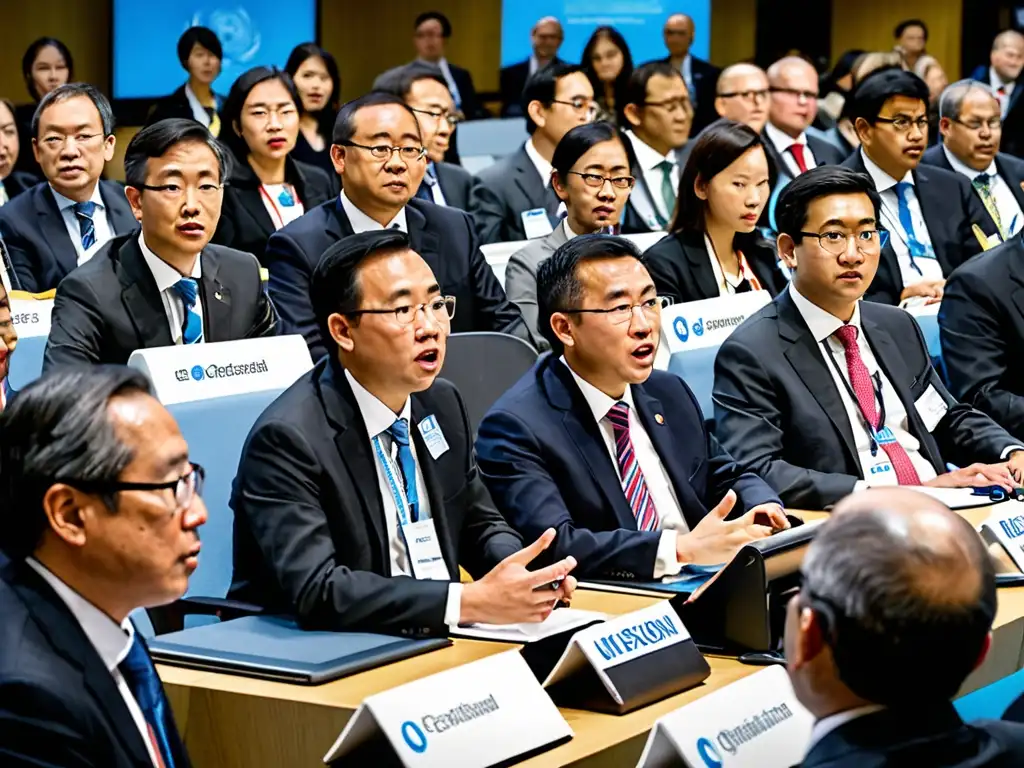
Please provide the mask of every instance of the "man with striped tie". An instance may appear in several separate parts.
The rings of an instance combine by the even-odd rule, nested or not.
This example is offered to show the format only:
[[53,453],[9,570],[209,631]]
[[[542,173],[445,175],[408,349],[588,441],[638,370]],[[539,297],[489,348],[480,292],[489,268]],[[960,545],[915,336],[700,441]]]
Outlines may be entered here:
[[553,350],[497,401],[480,426],[476,446],[480,470],[494,500],[506,518],[527,540],[550,528],[558,531],[550,557],[575,556],[580,577],[649,580],[679,574],[685,564],[718,564],[729,560],[742,545],[789,525],[777,496],[764,481],[739,466],[708,431],[695,397],[680,377],[652,369],[660,332],[662,304],[638,248],[626,239],[603,235],[583,235],[559,247],[537,272],[540,325]]

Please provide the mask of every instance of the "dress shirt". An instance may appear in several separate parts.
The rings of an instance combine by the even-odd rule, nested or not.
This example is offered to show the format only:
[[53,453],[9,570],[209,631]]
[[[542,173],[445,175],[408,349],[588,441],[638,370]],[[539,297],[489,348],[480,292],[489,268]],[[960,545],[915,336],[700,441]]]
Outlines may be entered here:
[[[631,131],[627,129],[626,134],[632,145],[637,161],[641,168],[645,184],[650,195],[651,202],[663,218],[667,221],[671,218],[673,210],[666,210],[665,202],[661,193],[663,177],[663,171],[656,166],[665,161],[669,162],[673,165],[670,176],[674,190],[678,190],[680,173],[676,155],[672,150],[666,155],[662,155],[639,138]],[[632,194],[635,195],[635,188]]]
[[751,269],[745,257],[740,253],[738,258],[739,270],[739,275],[725,274],[709,236],[705,233],[704,237],[705,245],[718,288],[720,296],[734,295],[738,286],[744,280],[748,281],[752,290],[761,290],[762,288],[756,276]]
[[942,280],[944,276],[937,258],[916,258],[914,262],[921,270],[920,274],[912,265],[906,234],[899,220],[899,201],[895,186],[900,181],[910,183],[914,190],[908,202],[915,235],[919,243],[931,249],[932,245],[929,231],[924,220],[920,202],[916,194],[916,187],[912,171],[908,171],[901,181],[894,179],[873,162],[861,148],[860,151],[863,162],[881,198],[881,223],[890,233],[889,241],[897,256],[904,287],[923,281]]
[[676,544],[678,533],[689,533],[689,528],[681,512],[679,503],[664,466],[636,412],[630,384],[626,386],[624,394],[620,399],[611,398],[578,375],[568,364],[563,356],[560,361],[568,367],[583,395],[597,423],[612,463],[618,473],[619,465],[615,443],[613,427],[606,417],[611,408],[620,400],[629,406],[629,433],[635,456],[643,475],[657,512],[662,533],[657,552],[653,575],[654,579],[677,575],[684,565],[678,561]]
[[93,215],[93,221],[95,233],[95,244],[87,251],[83,250],[81,231],[79,220],[74,211],[75,201],[64,196],[50,187],[65,223],[68,233],[77,255],[77,262],[79,266],[87,261],[104,245],[115,235],[107,216],[107,210],[101,195],[98,181],[89,200],[97,205]]
[[[456,109],[461,111],[461,95],[458,86],[455,81],[448,63],[444,56],[438,62],[434,63],[430,62],[425,62],[440,69],[443,76],[446,82],[454,103]],[[421,59],[420,61],[426,61]]]
[[[182,279],[182,274],[156,255],[145,242],[144,235],[140,234],[138,243],[145,261],[153,276],[162,301],[174,345],[180,345],[183,341],[183,328],[185,321],[185,308],[181,297],[173,287]],[[202,275],[201,254],[196,257],[190,276],[200,283]],[[196,303],[192,310],[203,321],[202,291],[199,290]]]
[[828,734],[845,724],[861,717],[872,714],[885,708],[880,705],[870,704],[839,712],[820,719],[815,722],[805,754],[809,754],[810,750]]
[[440,184],[440,181],[436,173],[436,167],[433,161],[429,161],[427,170],[424,176],[422,184],[427,184],[434,204],[441,206],[448,206],[447,202]]
[[[816,347],[830,373],[844,406],[859,459],[863,479],[856,484],[855,490],[873,486],[898,485],[898,479],[884,450],[876,445],[876,455],[871,455],[871,439],[858,404],[851,391],[844,346],[833,334],[845,323],[800,295],[794,284],[789,283],[789,292],[816,343]],[[880,368],[861,325],[860,306],[859,301],[849,323],[858,329],[857,343],[861,358],[869,374],[874,379],[876,372],[881,382],[880,394],[885,414],[884,426],[889,428],[897,441],[907,453],[922,483],[936,477],[936,470],[920,451],[920,442],[910,433],[907,412],[894,387]],[[872,474],[871,469],[889,464],[889,471]],[[821,343],[826,340],[832,360],[827,360]]]
[[44,579],[70,611],[95,649],[103,663],[110,673],[140,735],[155,768],[162,766],[152,739],[149,728],[142,711],[119,669],[119,665],[126,657],[134,641],[135,628],[130,619],[126,617],[120,625],[66,584],[35,558],[29,557],[25,562]]
[[[972,189],[974,179],[982,173],[988,174],[990,178],[989,184],[1002,224],[1011,236],[1020,231],[1024,225],[1024,215],[1021,208],[1008,184],[998,173],[994,158],[984,171],[978,171],[963,163],[943,143],[942,148],[954,171],[967,177],[972,183]],[[974,190],[977,195],[981,194]]]
[[350,201],[343,190],[340,194],[340,201],[355,234],[363,232],[395,228],[408,233],[405,208],[403,207],[386,226],[381,224],[364,213]]
[[1005,118],[1015,86],[1015,81],[1005,82],[997,73],[993,67],[989,67],[989,83],[993,89],[998,93],[999,89],[1003,89],[1004,94],[1001,98],[997,95],[1001,108],[1001,116]]
[[529,58],[528,71],[528,76],[533,74],[541,68],[541,66],[535,54],[531,54]]
[[[416,487],[418,492],[420,519],[426,519],[431,516],[430,502],[412,434],[415,427],[411,420],[411,404],[408,398],[398,416],[375,396],[367,390],[346,370],[345,375],[350,385],[367,432],[369,449],[373,456],[387,529],[392,576],[403,576],[414,577],[406,544],[399,525],[398,510],[382,464],[373,445],[374,438],[379,436],[383,447],[390,456],[394,472],[399,472],[398,447],[388,431],[397,418],[404,418],[410,426],[410,448],[416,463]],[[450,583],[445,612],[445,623],[451,628],[457,627],[460,619],[462,587],[461,583]]]
[[194,120],[209,128],[212,121],[211,115],[207,109],[201,102],[188,83],[185,83],[185,95],[191,108]]
[[786,165],[786,170],[794,178],[800,175],[801,171],[790,148],[794,144],[799,144],[803,146],[803,155],[807,169],[809,170],[817,166],[813,153],[808,144],[806,132],[802,132],[798,137],[793,138],[769,122],[765,126],[765,133]]
[[525,142],[525,151],[536,169],[546,189],[550,185],[553,165],[541,155],[534,145],[531,138]]
[[[286,184],[262,184],[260,188],[260,197],[276,229],[280,229],[303,215],[305,211],[302,201],[298,197],[293,186]],[[280,198],[285,191],[293,200],[293,205],[287,206],[281,203]]]
[[680,66],[680,72],[685,82],[690,100],[693,106],[697,106],[697,98],[696,91],[692,77],[692,57],[688,52]]
[[9,202],[9,196],[4,186],[2,179],[0,179],[0,207],[2,207],[5,203]]

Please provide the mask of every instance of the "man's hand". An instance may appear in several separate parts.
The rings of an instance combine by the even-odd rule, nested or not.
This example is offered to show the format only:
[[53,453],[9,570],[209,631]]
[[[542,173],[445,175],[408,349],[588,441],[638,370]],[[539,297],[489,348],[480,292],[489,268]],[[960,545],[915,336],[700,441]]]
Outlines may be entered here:
[[[730,490],[718,505],[687,534],[680,534],[677,539],[677,560],[682,563],[700,565],[712,565],[729,561],[740,548],[751,541],[772,535],[772,526],[759,524],[756,519],[759,509],[764,516],[766,506],[778,509],[777,505],[763,505],[748,512],[736,520],[725,521],[737,499],[736,491]],[[773,527],[776,521],[771,517]]]
[[943,295],[945,280],[935,280],[933,281],[920,281],[904,288],[901,294],[901,301],[916,297],[923,297],[927,299],[924,304],[932,304],[941,301]]
[[[576,587],[576,579],[569,574],[577,563],[571,555],[548,567],[531,572],[525,567],[550,546],[555,537],[555,529],[548,529],[534,543],[505,559],[480,580],[463,585],[460,609],[460,624],[482,623],[509,624],[524,622],[541,622],[549,616],[557,601],[570,599]],[[551,582],[560,582],[558,589],[550,588]]]
[[756,523],[770,527],[774,532],[790,528],[790,524],[781,505],[776,503],[765,503],[754,507],[749,510],[748,514],[754,514]]
[[[1009,491],[1015,487],[1016,483],[1008,463],[988,464],[977,463],[940,475],[933,479],[924,483],[925,486],[949,488],[999,486]],[[1019,468],[1024,468],[1024,456],[1018,451],[1014,455]]]

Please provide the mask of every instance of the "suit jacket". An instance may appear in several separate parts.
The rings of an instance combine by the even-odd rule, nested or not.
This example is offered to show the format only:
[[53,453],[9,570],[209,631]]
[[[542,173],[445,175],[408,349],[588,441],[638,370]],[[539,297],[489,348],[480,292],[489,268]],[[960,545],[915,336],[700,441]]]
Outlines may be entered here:
[[[1010,96],[1010,104],[1003,121],[1003,131],[999,151],[1024,159],[1024,78],[1018,77],[1015,87]],[[972,79],[986,83],[990,82],[990,65],[979,65],[972,74]]]
[[[530,73],[530,57],[521,62],[502,68],[499,73],[499,88],[502,104],[501,117],[518,117],[524,115],[523,106],[521,102],[523,92]],[[566,63],[556,56],[550,64],[559,65]]]
[[165,119],[174,118],[194,119],[193,109],[187,97],[185,89],[187,85],[183,84],[169,95],[158,100],[151,108],[145,124],[148,126]]
[[523,248],[512,255],[506,265],[505,278],[505,287],[509,300],[515,303],[521,312],[524,320],[535,339],[534,344],[540,352],[549,349],[550,345],[541,333],[537,289],[537,272],[541,263],[551,256],[559,246],[568,241],[563,226],[559,225],[546,237],[532,240]]
[[[8,561],[0,554],[0,656],[0,762],[7,768],[153,768],[146,746],[112,676],[74,615],[43,578],[23,561]],[[172,721],[169,735],[175,767],[191,765]]]
[[[718,116],[714,106],[717,82],[721,70],[708,62],[691,55],[691,76],[695,93],[690,95],[692,100],[697,104],[691,128],[690,137],[696,136],[705,127],[716,120]],[[666,57],[661,61],[671,64],[671,57]]]
[[[0,209],[0,233],[7,246],[17,282],[14,287],[34,293],[47,291],[56,288],[63,278],[78,267],[78,256],[52,191],[46,182],[39,184],[22,194]],[[124,189],[118,183],[100,180],[99,187],[109,221],[115,236],[137,231],[139,226],[124,195]]]
[[[427,201],[412,199],[406,206],[407,224],[412,247],[430,266],[444,293],[457,297],[457,310],[452,322],[452,332],[475,331],[495,331],[511,333],[529,341],[529,333],[517,309],[508,301],[502,288],[481,252],[468,214],[455,208],[437,206]],[[270,293],[282,318],[285,333],[299,333],[304,336],[315,361],[327,352],[312,310],[309,283],[322,255],[331,244],[354,232],[338,197],[313,209],[271,236],[265,257],[270,276],[269,283]]]
[[[663,231],[652,219],[652,212],[656,210],[653,201],[654,192],[648,184],[642,168],[636,158],[631,142],[624,137],[623,141],[630,163],[630,173],[636,180],[623,211],[621,219],[621,234],[634,234]],[[695,139],[691,139],[679,149],[675,150],[676,161],[681,175],[684,169]],[[669,213],[669,224],[673,213]],[[657,192],[660,200],[660,188]]]
[[[571,555],[577,559],[576,576],[652,579],[661,532],[640,532],[620,483],[618,467],[613,463],[591,411],[569,368],[554,353],[543,356],[536,365],[499,399],[480,424],[476,446],[480,470],[496,504],[526,540],[533,540],[549,527],[558,531],[553,545],[543,557],[547,562]],[[655,370],[645,383],[631,386],[637,416],[646,429],[675,490],[683,515],[691,530],[732,487],[739,496],[735,514],[778,498],[759,477],[744,472],[706,429],[696,398],[680,377]]]
[[[805,509],[824,509],[852,491],[857,480],[863,478],[853,432],[849,420],[820,345],[815,342],[788,290],[739,326],[723,343],[716,358],[714,392],[716,432],[723,445],[745,468],[758,474],[779,492],[786,506]],[[964,403],[958,403],[945,388],[932,365],[918,323],[903,310],[871,302],[860,303],[862,327],[877,361],[908,414],[907,430],[920,442],[920,453],[941,475],[947,462],[962,466],[978,461],[989,463],[1000,461],[1003,450],[1017,442],[988,417]],[[949,405],[946,414],[929,434],[914,404],[931,388]]]
[[[982,249],[972,230],[972,224],[976,223],[989,235],[996,233],[995,225],[969,181],[961,175],[921,163],[913,172],[915,190],[936,256],[946,277],[957,267]],[[890,241],[882,250],[877,273],[864,297],[868,300],[897,305],[904,287],[898,258]],[[841,164],[845,167],[867,174],[860,150],[856,151]]]
[[470,209],[470,200],[473,183],[473,176],[461,166],[446,162],[434,163],[435,172],[447,205],[468,212]]
[[[56,293],[49,336],[44,356],[44,371],[63,364],[82,363],[126,364],[133,351],[144,348],[171,346],[173,342],[166,313],[154,278],[139,247],[137,234],[115,237],[91,259],[62,282]],[[205,342],[216,342],[277,335],[278,331],[277,313],[266,293],[255,258],[250,254],[215,245],[209,245],[201,252],[202,276],[199,282]]]
[[[1008,185],[1019,205],[1024,209],[1024,160],[1002,152],[998,152],[995,159],[997,173]],[[931,147],[925,151],[922,157],[922,163],[956,173],[941,145]]]
[[[262,264],[268,239],[276,230],[276,224],[266,209],[261,191],[261,182],[246,161],[236,161],[229,185],[225,188],[222,212],[211,242],[254,254]],[[334,197],[335,193],[330,176],[320,168],[289,158],[285,162],[285,181],[293,186],[306,211]]]
[[[444,618],[449,582],[392,577],[387,529],[372,449],[355,397],[337,359],[323,359],[276,400],[256,422],[245,444],[230,504],[235,513],[235,570],[230,596],[294,614],[307,628],[382,632],[412,636],[446,635]],[[452,384],[439,378],[429,389],[411,396],[411,420],[416,423],[433,414],[450,448],[434,459],[416,428],[411,430],[444,560],[453,579],[458,579],[460,563],[477,579],[522,546],[522,539],[501,520],[479,476],[472,452],[472,431],[462,398]]]
[[29,173],[16,170],[1,180],[3,187],[7,194],[9,200],[30,189],[39,183],[39,178]]
[[557,222],[555,215],[560,203],[550,185],[546,187],[523,145],[515,152],[479,172],[472,189],[470,206],[479,239],[482,244],[528,240],[521,218],[522,212],[538,208],[544,208],[553,227]]
[[[764,209],[758,223],[759,227],[776,233],[777,229],[774,214],[778,199],[785,187],[793,180],[793,176],[783,158],[777,150],[766,132],[762,131],[761,137],[769,162],[769,179],[770,195],[769,202]],[[843,162],[844,156],[840,150],[831,143],[808,132],[806,135],[808,148],[813,156],[816,166],[827,165],[837,165]]]
[[[668,235],[645,252],[646,267],[654,280],[659,295],[674,297],[674,304],[719,297],[720,291],[704,240],[704,232],[681,231]],[[787,280],[778,267],[778,260],[775,250],[768,241],[755,232],[749,238],[749,244],[741,247],[744,256],[763,288],[774,297],[787,286]]]
[[927,766],[931,768],[1007,768],[1024,764],[1024,724],[982,719],[965,725],[951,704],[944,702],[933,706],[922,705],[911,708],[885,709],[847,722],[827,734],[813,746],[801,764],[802,768],[884,768],[890,766]]
[[477,94],[470,72],[463,68],[453,65],[449,60],[448,65],[453,79],[458,87],[461,103],[461,110],[467,119],[473,120],[493,117],[483,106]]

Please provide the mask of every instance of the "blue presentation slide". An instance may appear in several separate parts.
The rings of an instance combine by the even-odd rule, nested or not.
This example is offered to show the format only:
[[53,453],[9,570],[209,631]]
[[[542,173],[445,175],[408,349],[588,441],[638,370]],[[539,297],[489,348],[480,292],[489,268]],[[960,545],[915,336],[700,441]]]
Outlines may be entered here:
[[252,67],[260,65],[276,65],[283,68],[291,50],[298,44],[316,39],[316,0],[206,0],[185,0],[181,2],[156,3],[143,0],[113,0],[113,94],[115,98],[155,98],[169,94],[185,82],[187,75],[177,58],[176,47],[180,35],[191,26],[206,26],[215,31],[223,47],[222,73],[213,85],[216,92],[225,96],[238,75]]
[[659,0],[503,0],[501,60],[503,67],[522,61],[531,55],[530,32],[536,21],[544,16],[554,16],[562,22],[565,36],[559,55],[561,59],[579,64],[583,48],[597,26],[613,26],[623,35],[629,46],[635,65],[668,56],[661,36],[665,20],[674,13],[687,13],[694,21],[697,33],[690,53],[707,60],[710,46],[710,18],[711,0],[676,0],[670,3]]

